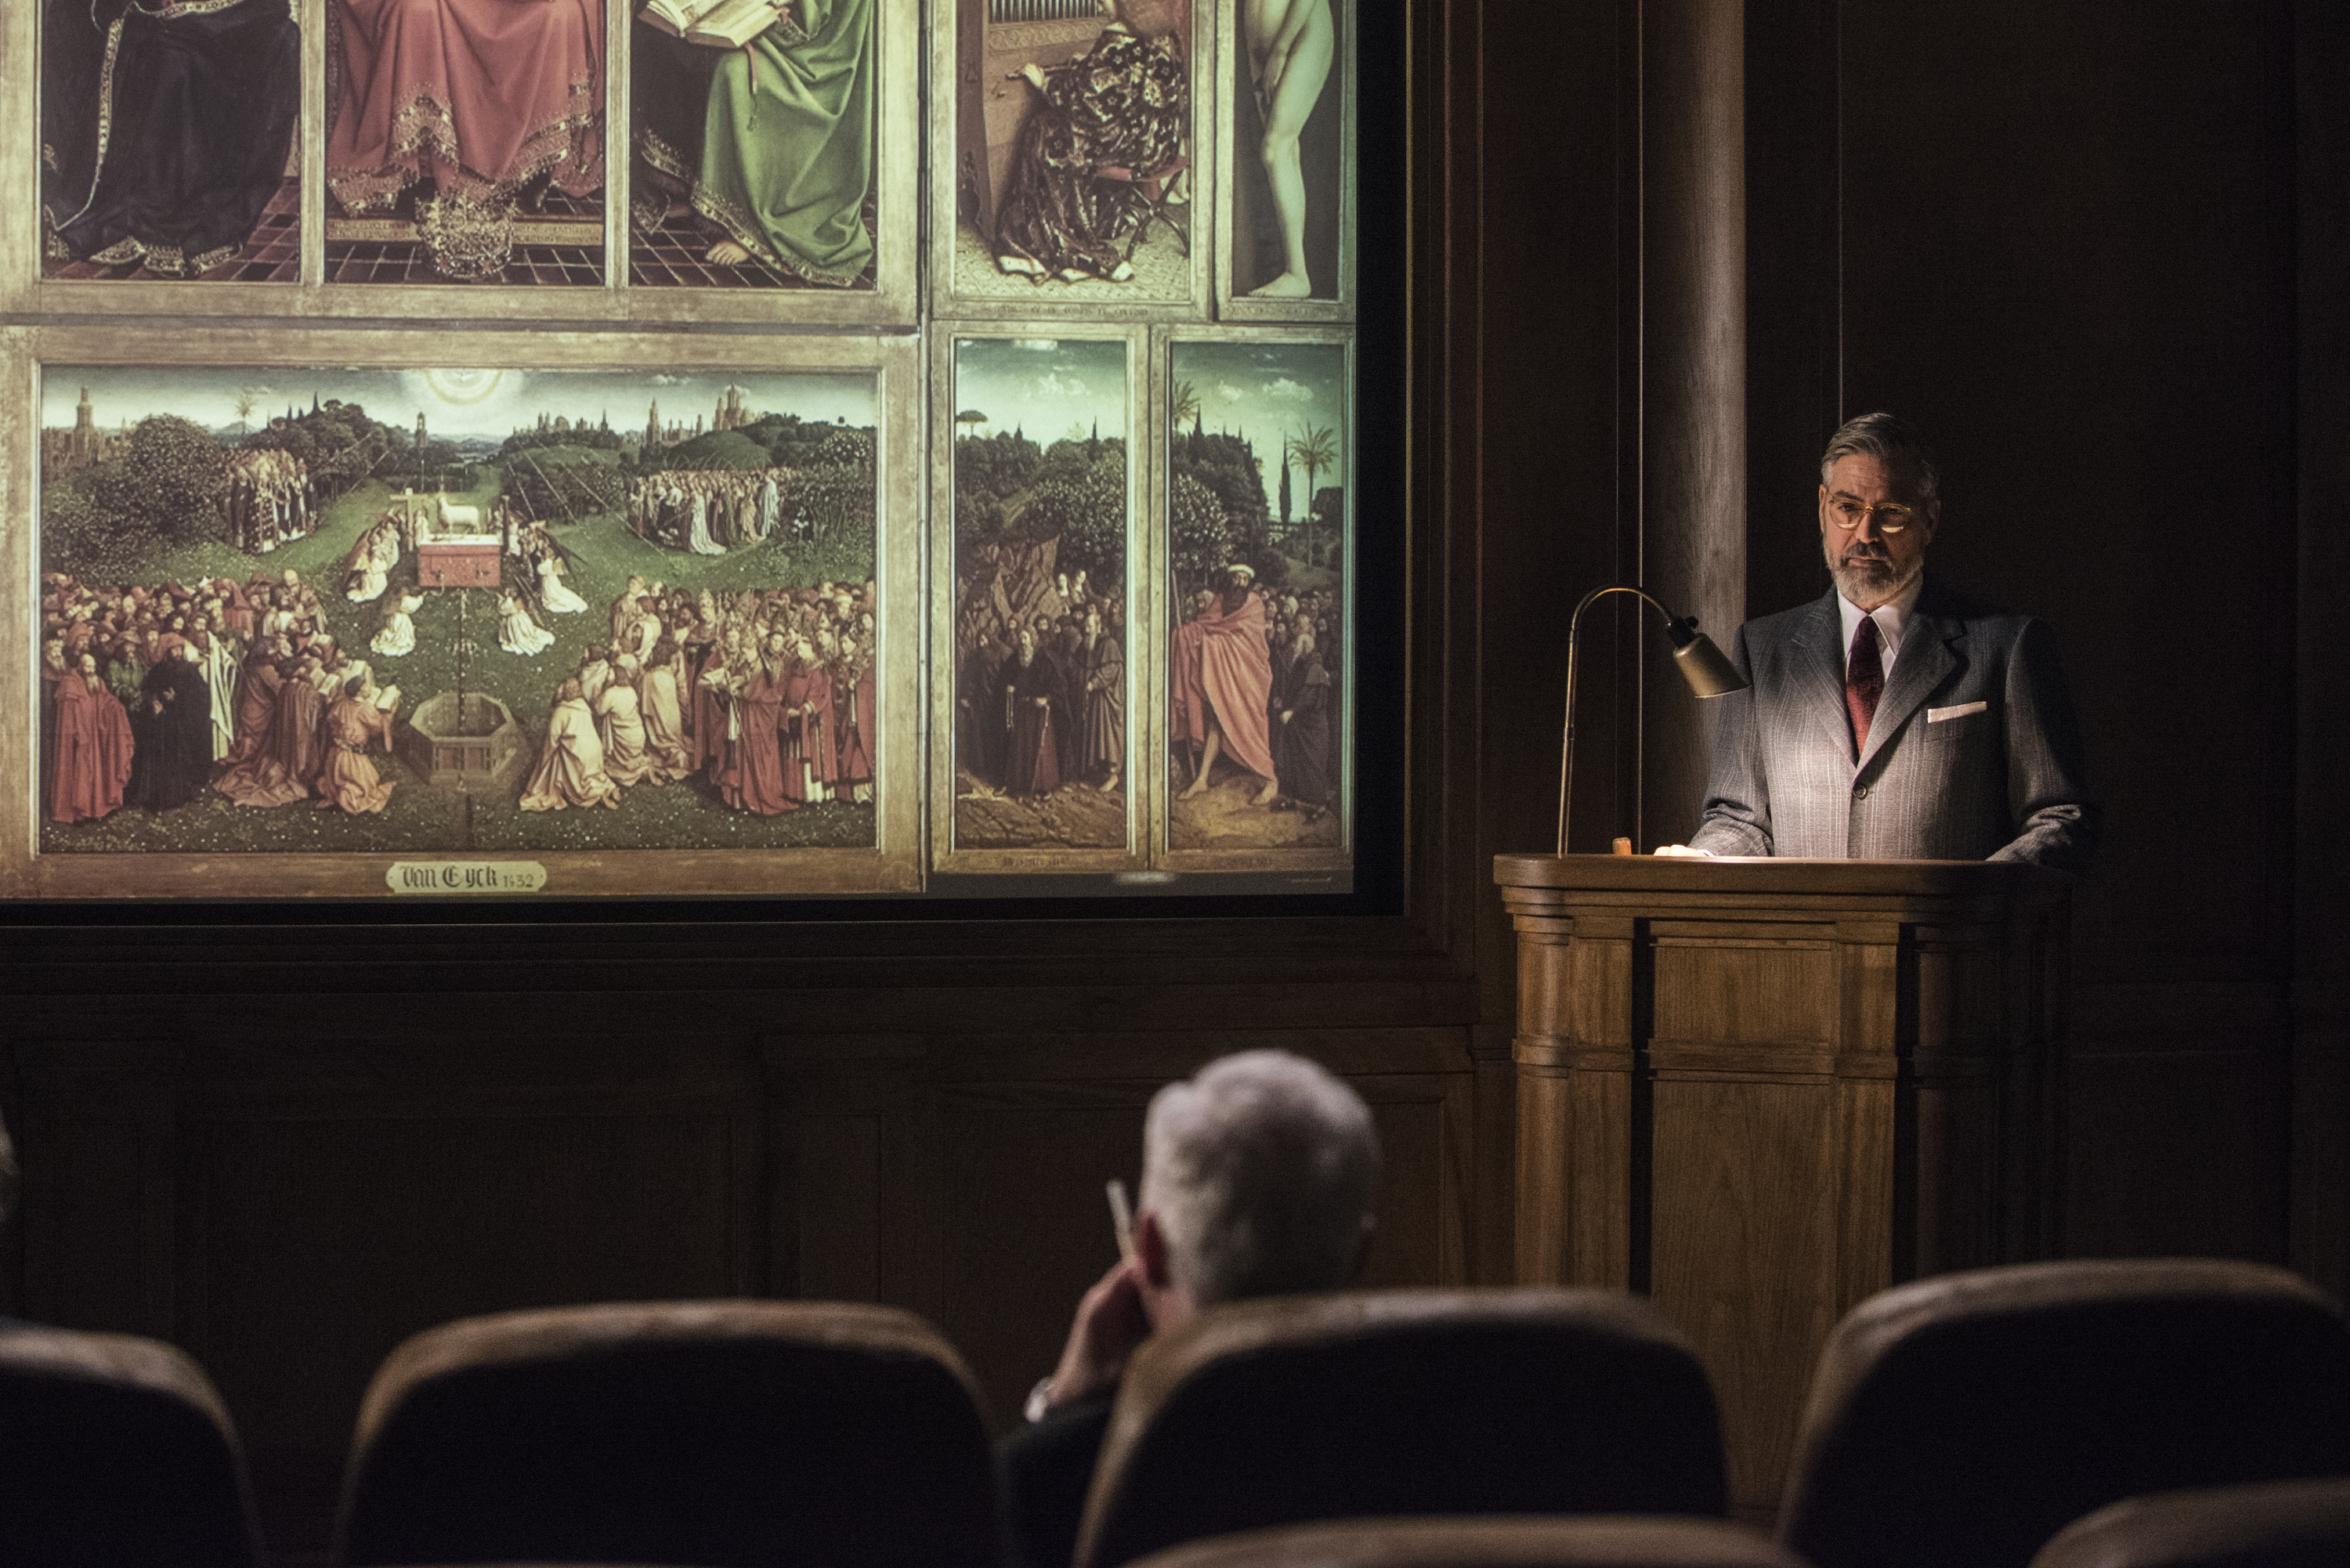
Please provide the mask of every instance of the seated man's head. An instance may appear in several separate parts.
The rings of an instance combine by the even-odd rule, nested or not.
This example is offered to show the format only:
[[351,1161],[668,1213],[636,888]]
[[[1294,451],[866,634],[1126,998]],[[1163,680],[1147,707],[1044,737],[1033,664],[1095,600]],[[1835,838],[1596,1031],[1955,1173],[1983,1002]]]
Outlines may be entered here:
[[1192,1079],[1167,1085],[1153,1098],[1146,1122],[1144,1171],[1136,1241],[1142,1266],[1146,1310],[1157,1328],[1170,1327],[1201,1307],[1248,1297],[1337,1289],[1352,1278],[1370,1231],[1380,1158],[1367,1107],[1351,1088],[1320,1066],[1291,1054],[1267,1050],[1242,1054],[1213,1062]]

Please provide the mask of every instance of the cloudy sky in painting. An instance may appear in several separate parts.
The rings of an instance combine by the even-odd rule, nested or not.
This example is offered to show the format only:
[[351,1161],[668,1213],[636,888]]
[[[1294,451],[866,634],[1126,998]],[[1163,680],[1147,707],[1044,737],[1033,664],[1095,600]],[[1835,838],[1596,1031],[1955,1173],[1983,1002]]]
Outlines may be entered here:
[[1189,382],[1200,403],[1201,427],[1210,432],[1225,431],[1248,438],[1266,462],[1268,489],[1278,480],[1268,464],[1285,437],[1325,427],[1334,431],[1342,466],[1350,461],[1349,432],[1345,418],[1346,364],[1344,346],[1334,344],[1205,343],[1178,341],[1171,348],[1170,378],[1175,387]]
[[957,433],[995,434],[1017,430],[1042,446],[1073,434],[1083,439],[1098,424],[1102,437],[1123,436],[1127,430],[1126,343],[1118,340],[962,338],[957,340],[956,412],[977,411],[988,416],[985,425],[957,427]]
[[608,417],[615,431],[641,431],[656,399],[664,422],[710,421],[727,385],[741,384],[754,412],[793,413],[804,421],[872,426],[876,421],[872,373],[694,373],[488,369],[350,369],[236,367],[49,367],[42,382],[42,423],[45,428],[70,428],[81,389],[88,387],[97,424],[109,430],[156,413],[177,414],[212,431],[236,425],[239,391],[254,393],[255,426],[292,407],[307,412],[314,397],[358,403],[379,422],[408,429],[421,412],[433,437],[502,440],[518,428],[535,427],[541,413],[590,422]]

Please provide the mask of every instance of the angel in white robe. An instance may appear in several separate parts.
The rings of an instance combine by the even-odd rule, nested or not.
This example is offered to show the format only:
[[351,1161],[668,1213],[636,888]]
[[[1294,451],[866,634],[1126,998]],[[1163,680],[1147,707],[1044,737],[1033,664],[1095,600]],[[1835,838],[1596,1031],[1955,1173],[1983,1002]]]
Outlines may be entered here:
[[540,556],[536,566],[541,601],[550,614],[571,614],[584,612],[589,607],[588,603],[561,581],[563,568],[559,557],[550,545]]
[[416,637],[412,616],[424,603],[421,592],[406,591],[387,604],[383,612],[382,626],[370,640],[370,650],[380,656],[401,656],[414,652]]
[[521,600],[510,590],[501,595],[499,641],[501,647],[509,652],[526,657],[535,656],[554,644],[554,634],[539,625]]

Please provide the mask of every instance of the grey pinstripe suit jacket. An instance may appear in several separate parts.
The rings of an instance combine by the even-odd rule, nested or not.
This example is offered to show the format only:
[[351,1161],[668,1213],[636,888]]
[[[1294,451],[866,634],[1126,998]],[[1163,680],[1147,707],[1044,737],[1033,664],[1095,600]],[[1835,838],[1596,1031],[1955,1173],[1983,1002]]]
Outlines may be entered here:
[[1702,824],[1689,844],[1719,855],[2019,860],[2076,872],[2086,868],[2096,843],[2101,814],[2087,794],[2078,728],[2050,632],[2037,620],[1969,601],[1929,576],[1856,761],[1845,705],[1842,631],[1835,590],[1809,605],[1742,626],[1731,658],[1752,684],[1715,702],[1711,774]]

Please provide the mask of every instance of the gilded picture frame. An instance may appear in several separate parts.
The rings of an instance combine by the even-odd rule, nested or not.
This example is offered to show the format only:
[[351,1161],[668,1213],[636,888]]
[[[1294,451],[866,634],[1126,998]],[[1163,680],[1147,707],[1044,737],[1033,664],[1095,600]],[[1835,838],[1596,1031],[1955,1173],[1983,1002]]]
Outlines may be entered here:
[[[0,603],[0,675],[18,695],[16,722],[0,731],[0,893],[12,898],[93,899],[383,898],[401,891],[401,876],[473,877],[476,884],[414,888],[430,892],[529,891],[539,897],[784,898],[919,894],[923,884],[921,727],[923,623],[920,353],[911,337],[826,334],[787,338],[536,330],[422,333],[323,327],[206,328],[134,337],[98,326],[5,328],[6,397],[0,400],[0,504],[8,524],[0,546],[12,591]],[[873,413],[875,686],[878,706],[871,846],[845,848],[639,847],[450,852],[428,848],[328,853],[44,853],[40,847],[41,561],[42,380],[45,368],[349,368],[356,372],[424,372],[459,364],[490,369],[651,377],[649,364],[693,378],[833,377],[869,391]],[[534,866],[529,873],[481,867]]]

